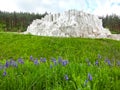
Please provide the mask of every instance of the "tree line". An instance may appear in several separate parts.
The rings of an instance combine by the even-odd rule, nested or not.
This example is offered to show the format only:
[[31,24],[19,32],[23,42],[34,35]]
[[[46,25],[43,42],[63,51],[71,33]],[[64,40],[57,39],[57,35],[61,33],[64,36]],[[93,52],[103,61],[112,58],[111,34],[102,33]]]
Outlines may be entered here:
[[4,31],[15,32],[19,32],[26,31],[28,25],[35,19],[40,19],[44,17],[46,14],[47,16],[47,12],[46,12],[43,14],[28,13],[24,12],[21,12],[17,13],[19,12],[15,12],[9,13],[11,12],[6,12],[0,11],[0,31]]
[[[44,14],[41,14],[30,13],[22,12],[17,13],[19,12],[15,12],[9,13],[11,12],[6,12],[0,11],[0,31],[4,31],[15,32],[21,32],[26,31],[28,25],[30,25],[34,19],[40,19],[44,17],[44,16],[48,14],[46,11]],[[104,17],[98,17],[102,19],[103,23],[103,27],[108,28],[111,32],[116,33],[120,33],[120,17],[114,14],[112,15],[108,15]]]
[[120,16],[118,16],[114,14],[112,15],[107,15],[104,17],[99,17],[102,19],[103,23],[103,27],[107,28],[113,33],[119,33],[120,35]]

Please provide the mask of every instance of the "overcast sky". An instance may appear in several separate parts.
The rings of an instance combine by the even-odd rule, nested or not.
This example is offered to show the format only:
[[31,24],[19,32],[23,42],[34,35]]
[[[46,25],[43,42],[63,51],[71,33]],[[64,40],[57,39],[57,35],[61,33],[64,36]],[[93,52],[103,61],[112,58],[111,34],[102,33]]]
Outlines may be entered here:
[[43,13],[47,11],[49,14],[49,12],[53,13],[66,11],[70,9],[82,10],[86,12],[87,12],[97,15],[101,16],[102,15],[111,14],[115,14],[120,15],[120,0],[0,0],[1,1],[0,5],[0,9],[1,11],[5,11],[14,12],[12,11],[20,12],[20,11],[24,12],[28,12]]

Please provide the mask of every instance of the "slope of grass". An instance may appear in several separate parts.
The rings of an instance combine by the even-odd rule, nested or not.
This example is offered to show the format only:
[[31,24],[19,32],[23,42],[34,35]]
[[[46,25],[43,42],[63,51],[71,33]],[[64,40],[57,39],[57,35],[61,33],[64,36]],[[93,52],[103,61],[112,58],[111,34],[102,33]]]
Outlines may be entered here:
[[[120,86],[120,53],[120,43],[119,41],[104,39],[99,39],[67,38],[46,37],[27,35],[23,35],[8,33],[0,33],[0,89],[3,90],[119,90]],[[33,57],[30,58],[31,54]],[[60,56],[63,58],[58,58]],[[41,57],[45,59],[40,59]],[[18,58],[22,58],[23,59],[18,59]],[[51,60],[52,57],[52,62]]]
[[92,58],[96,57],[97,54],[101,54],[102,56],[111,58],[118,59],[120,58],[120,42],[118,41],[103,39],[92,39],[74,38],[62,38],[48,37],[44,37],[28,35],[23,35],[7,33],[0,33],[0,59],[8,59],[11,57],[16,58],[14,59],[21,57],[25,58],[29,58],[30,55],[32,55],[37,58],[42,56],[43,57],[49,58],[54,57],[62,56],[64,58],[71,60],[79,60],[79,61],[83,59],[91,57]]

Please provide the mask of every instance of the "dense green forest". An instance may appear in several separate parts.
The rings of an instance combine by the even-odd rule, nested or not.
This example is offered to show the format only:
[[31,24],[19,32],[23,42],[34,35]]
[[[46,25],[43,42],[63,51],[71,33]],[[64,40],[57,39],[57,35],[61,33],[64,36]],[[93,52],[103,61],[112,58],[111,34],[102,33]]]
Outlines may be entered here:
[[4,12],[0,11],[0,31],[4,31],[15,32],[21,32],[26,30],[28,25],[35,19],[40,19],[46,15],[48,13],[46,12],[43,14],[28,13],[18,12],[20,13],[16,12],[8,13],[10,12]]
[[112,15],[108,15],[105,17],[101,17],[103,22],[103,25],[104,27],[109,29],[112,33],[120,33],[120,16],[118,16],[114,14]]
[[[18,12],[20,13],[16,12],[12,12],[12,13],[0,11],[0,31],[4,31],[15,32],[19,32],[26,31],[28,25],[35,19],[40,19],[44,17],[44,16],[48,14],[46,11],[44,14],[41,14],[30,13],[22,12]],[[98,17],[101,18],[103,22],[103,26],[106,28],[111,29],[109,30],[113,33],[120,33],[120,18],[119,16],[112,14],[114,15],[108,15],[104,17]]]

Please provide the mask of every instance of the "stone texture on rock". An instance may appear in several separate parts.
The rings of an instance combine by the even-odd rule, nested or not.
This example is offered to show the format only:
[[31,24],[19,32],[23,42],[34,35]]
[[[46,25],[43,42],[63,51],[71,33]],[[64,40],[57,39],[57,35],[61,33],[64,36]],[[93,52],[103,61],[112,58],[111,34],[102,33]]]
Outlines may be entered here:
[[108,36],[109,39],[120,40],[120,34],[112,34]]
[[35,35],[46,36],[50,36],[67,37],[79,37],[96,38],[106,38],[111,35],[110,31],[107,29],[103,28],[102,24],[102,20],[100,19],[96,16],[83,12],[84,11],[68,10],[70,11],[66,11],[63,13],[53,14],[49,14],[40,20],[41,19],[38,19],[34,20],[30,26],[28,26],[27,31],[24,33],[29,33]]

